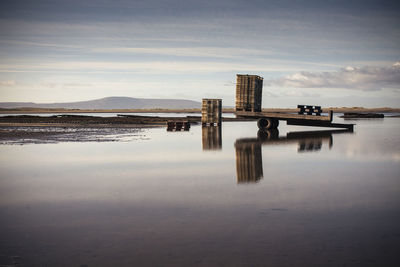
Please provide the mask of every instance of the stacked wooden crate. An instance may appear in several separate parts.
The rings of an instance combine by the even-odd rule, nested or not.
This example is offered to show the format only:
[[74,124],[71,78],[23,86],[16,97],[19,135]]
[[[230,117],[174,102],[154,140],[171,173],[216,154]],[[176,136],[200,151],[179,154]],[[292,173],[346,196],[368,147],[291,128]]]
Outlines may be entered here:
[[242,111],[261,112],[262,107],[261,106],[262,98],[262,94],[263,78],[257,75],[237,74],[236,93],[236,111]]
[[203,99],[202,102],[202,125],[205,126],[221,125],[222,115],[222,99]]

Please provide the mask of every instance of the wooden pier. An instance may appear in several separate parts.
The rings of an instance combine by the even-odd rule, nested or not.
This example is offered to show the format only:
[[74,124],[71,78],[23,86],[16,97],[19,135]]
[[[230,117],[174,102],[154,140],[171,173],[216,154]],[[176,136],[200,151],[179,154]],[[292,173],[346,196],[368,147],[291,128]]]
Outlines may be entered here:
[[285,120],[288,125],[295,125],[306,126],[323,127],[347,129],[353,131],[354,124],[350,124],[332,123],[333,113],[330,109],[327,116],[321,115],[322,111],[321,106],[305,105],[298,105],[298,110],[297,114],[270,112],[262,112],[261,105],[262,83],[262,78],[256,75],[247,75],[237,74],[236,97],[236,104],[235,113],[237,117],[250,118],[259,120],[257,124],[260,130],[276,129],[278,128],[280,120]]

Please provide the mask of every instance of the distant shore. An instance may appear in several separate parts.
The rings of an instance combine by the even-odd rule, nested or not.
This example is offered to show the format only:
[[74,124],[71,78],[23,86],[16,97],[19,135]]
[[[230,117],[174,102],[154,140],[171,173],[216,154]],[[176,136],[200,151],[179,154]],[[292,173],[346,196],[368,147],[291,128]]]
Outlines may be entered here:
[[[201,113],[201,109],[53,109],[31,108],[18,108],[14,109],[0,109],[0,114],[33,114],[44,113],[42,114],[51,113],[117,113]],[[390,108],[386,107],[380,108],[347,107],[334,107],[330,108],[324,108],[322,112],[327,112],[332,109],[334,113],[346,113],[350,112],[363,113],[400,113],[400,108]],[[266,108],[262,110],[265,112],[272,112],[293,113],[297,112],[297,108]],[[221,111],[224,113],[233,113],[235,108],[225,108]]]

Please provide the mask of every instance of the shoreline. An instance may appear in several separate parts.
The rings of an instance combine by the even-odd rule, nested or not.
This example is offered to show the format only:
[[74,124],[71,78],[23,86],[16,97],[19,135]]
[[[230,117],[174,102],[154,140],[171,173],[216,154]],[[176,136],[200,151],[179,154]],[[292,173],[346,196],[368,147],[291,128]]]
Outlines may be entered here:
[[[201,116],[171,117],[148,116],[140,115],[123,115],[111,117],[92,116],[82,115],[56,115],[45,117],[47,116],[23,115],[16,115],[12,116],[8,116],[0,117],[0,128],[9,127],[59,127],[82,128],[143,128],[162,127],[166,127],[169,121],[180,122],[188,122],[192,124],[199,124],[201,121]],[[247,118],[231,118],[223,117],[223,121],[250,121],[255,119]]]
[[[202,109],[41,109],[29,108],[7,109],[0,109],[0,114],[32,114],[71,113],[138,113],[187,113],[200,114]],[[331,110],[335,113],[346,113],[350,112],[363,113],[400,113],[400,108],[390,108],[386,107],[380,108],[347,107],[333,107],[331,108],[323,108],[323,112],[327,112]],[[263,112],[272,112],[293,113],[299,110],[296,108],[262,108]],[[234,113],[234,108],[223,108],[221,113]]]

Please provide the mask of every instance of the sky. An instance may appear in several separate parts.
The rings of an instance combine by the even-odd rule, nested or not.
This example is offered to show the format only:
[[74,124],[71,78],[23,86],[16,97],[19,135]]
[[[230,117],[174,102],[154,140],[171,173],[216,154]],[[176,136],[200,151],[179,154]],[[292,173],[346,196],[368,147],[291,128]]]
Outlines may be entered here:
[[263,97],[263,107],[295,107],[299,104],[316,105],[335,107],[400,107],[400,2],[380,0],[345,1],[287,0],[216,0],[212,1],[176,0],[148,0],[144,1],[126,0],[1,0],[0,5],[0,102],[20,101],[42,103],[82,101],[112,96],[187,99],[199,101],[203,98],[222,98],[224,106],[234,106],[236,74],[256,74],[264,78]]

